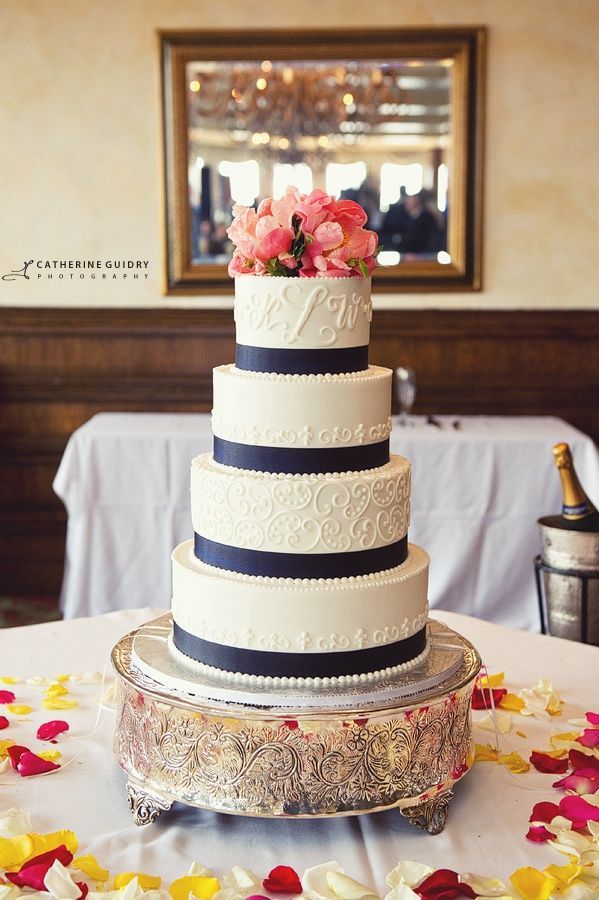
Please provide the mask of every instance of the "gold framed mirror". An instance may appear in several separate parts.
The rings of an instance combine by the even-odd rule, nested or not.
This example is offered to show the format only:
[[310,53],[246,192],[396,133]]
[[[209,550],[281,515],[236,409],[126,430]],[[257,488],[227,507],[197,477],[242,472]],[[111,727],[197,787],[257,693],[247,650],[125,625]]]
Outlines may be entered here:
[[319,186],[332,194],[358,200],[369,213],[369,227],[377,231],[382,246],[374,286],[377,292],[479,290],[481,285],[482,158],[485,29],[481,27],[364,30],[160,32],[165,198],[166,291],[170,294],[218,294],[232,291],[226,267],[231,251],[226,233],[234,202],[253,206],[266,196],[280,196],[287,184],[296,184],[303,193]]

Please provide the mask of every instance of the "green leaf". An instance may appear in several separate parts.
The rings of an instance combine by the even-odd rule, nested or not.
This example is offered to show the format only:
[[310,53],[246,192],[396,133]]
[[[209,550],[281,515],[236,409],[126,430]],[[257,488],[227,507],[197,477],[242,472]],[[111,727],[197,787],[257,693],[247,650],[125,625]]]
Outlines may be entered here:
[[358,260],[358,265],[364,277],[368,277],[368,268],[366,264],[363,259]]
[[355,267],[358,262],[357,258],[349,258],[347,261],[347,265],[349,265],[351,267]]

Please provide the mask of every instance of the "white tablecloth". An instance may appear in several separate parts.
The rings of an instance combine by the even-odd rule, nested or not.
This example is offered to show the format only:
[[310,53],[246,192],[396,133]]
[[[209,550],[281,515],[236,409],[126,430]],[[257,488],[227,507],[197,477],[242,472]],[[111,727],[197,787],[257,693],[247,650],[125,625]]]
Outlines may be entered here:
[[[26,719],[11,717],[11,726],[1,734],[40,752],[34,735],[40,722],[59,717],[71,724],[70,732],[58,739],[64,769],[48,777],[20,778],[11,770],[0,775],[4,809],[14,804],[31,812],[35,831],[51,831],[63,826],[74,829],[80,841],[80,853],[93,853],[112,873],[141,870],[171,879],[185,873],[194,859],[222,873],[238,862],[264,876],[275,864],[284,863],[302,872],[305,867],[332,859],[338,860],[348,873],[385,894],[384,876],[399,859],[415,858],[434,866],[504,877],[521,865],[564,864],[567,859],[545,845],[534,845],[525,840],[530,812],[536,801],[558,801],[561,795],[550,786],[555,777],[534,772],[516,776],[494,763],[478,763],[456,788],[445,831],[436,837],[418,831],[393,811],[361,817],[311,821],[245,819],[175,806],[147,828],[137,828],[132,821],[125,798],[125,776],[116,765],[111,750],[115,712],[103,709],[96,723],[100,685],[68,686],[79,708],[55,713],[41,709],[41,689],[24,683],[11,686],[20,701],[35,707]],[[570,730],[566,721],[598,708],[599,648],[511,630],[464,616],[439,611],[436,616],[475,643],[491,671],[506,671],[506,683],[514,692],[533,685],[541,675],[550,678],[565,702],[561,716],[540,721],[517,716],[515,728],[527,736],[522,738],[513,731],[502,738],[504,751],[516,750],[527,759],[533,748],[548,749],[550,734]],[[126,632],[157,614],[148,609],[114,613],[101,617],[2,630],[0,636],[1,674],[25,677],[103,670],[112,645]],[[493,742],[493,734],[475,730],[476,741]]]
[[[420,421],[414,428],[393,428],[390,449],[410,459],[413,469],[411,541],[423,546],[431,556],[430,605],[471,614],[517,628],[538,630],[539,623],[532,562],[540,547],[537,518],[561,510],[560,481],[553,465],[551,446],[560,439],[570,442],[581,479],[591,496],[599,496],[599,455],[591,439],[558,418],[516,417],[462,417],[457,430],[452,427],[453,417],[440,417],[441,429]],[[101,614],[109,610],[170,605],[170,549],[192,535],[189,499],[190,459],[211,448],[210,416],[199,414],[104,413],[95,416],[71,436],[53,486],[68,510],[65,574],[60,604],[66,617]]]

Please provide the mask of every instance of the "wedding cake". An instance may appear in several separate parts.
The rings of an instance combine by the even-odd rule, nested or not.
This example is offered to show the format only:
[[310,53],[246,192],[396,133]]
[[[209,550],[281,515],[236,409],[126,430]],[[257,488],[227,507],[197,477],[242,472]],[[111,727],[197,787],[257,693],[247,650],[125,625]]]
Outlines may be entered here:
[[410,511],[410,464],[390,451],[392,371],[367,362],[372,311],[370,273],[374,265],[376,236],[363,227],[366,218],[358,204],[337,200],[317,190],[306,196],[290,188],[281,201],[266,201],[256,210],[239,207],[229,233],[237,248],[229,270],[235,277],[236,362],[214,369],[213,451],[192,461],[191,502],[194,537],[173,550],[172,652],[196,673],[220,674],[225,682],[301,687],[368,681],[413,667],[426,656],[428,555],[407,541]]

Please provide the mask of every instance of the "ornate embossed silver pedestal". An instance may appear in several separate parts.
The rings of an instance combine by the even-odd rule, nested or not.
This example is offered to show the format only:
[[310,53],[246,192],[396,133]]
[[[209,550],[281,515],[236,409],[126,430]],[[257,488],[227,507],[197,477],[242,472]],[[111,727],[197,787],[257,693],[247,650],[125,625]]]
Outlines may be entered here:
[[473,757],[470,698],[481,661],[475,649],[462,637],[436,621],[429,621],[430,655],[416,668],[395,678],[338,689],[322,689],[308,696],[303,691],[280,691],[277,696],[226,686],[219,680],[192,678],[169,651],[171,616],[165,616],[122,638],[112,652],[118,687],[117,723],[114,748],[117,760],[127,774],[129,801],[136,824],[147,824],[175,801],[216,811],[253,816],[314,817],[367,813],[396,807],[411,822],[435,835],[443,829],[453,785],[469,770]]

